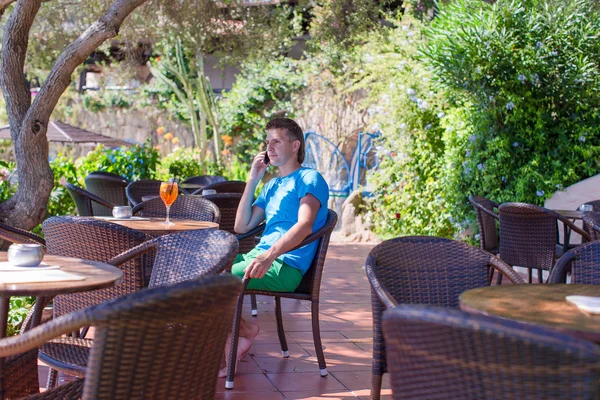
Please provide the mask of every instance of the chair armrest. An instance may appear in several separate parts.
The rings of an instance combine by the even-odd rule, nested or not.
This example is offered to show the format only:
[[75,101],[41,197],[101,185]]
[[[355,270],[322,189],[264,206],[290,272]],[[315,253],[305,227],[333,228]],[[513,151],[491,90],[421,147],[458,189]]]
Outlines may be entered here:
[[143,210],[144,206],[144,202],[142,202],[136,205],[132,208],[132,215],[136,215],[139,211]]
[[508,264],[502,260],[497,256],[492,256],[490,259],[490,265],[496,269],[500,273],[504,275],[514,284],[526,284],[525,280],[512,268]]
[[239,241],[247,238],[252,237],[265,230],[266,225],[265,223],[261,223],[261,224],[247,232],[242,234],[237,234],[236,237]]
[[307,245],[331,233],[337,223],[338,218],[336,213],[335,215],[332,211],[329,211],[328,218],[325,224],[321,228],[307,236],[301,243],[288,251],[289,252],[298,249]]
[[19,335],[7,338],[0,339],[0,358],[3,358],[35,349],[50,340],[65,334],[76,331],[85,326],[90,325],[92,322],[88,315],[88,310],[82,310],[59,317]]
[[547,283],[566,283],[566,275],[570,268],[572,262],[576,257],[575,248],[562,255],[550,271]]
[[[589,242],[591,239],[590,235],[586,232],[580,228],[578,227],[571,221],[567,218],[557,213],[555,214],[559,217],[557,218],[573,231],[581,235],[583,239],[584,239]],[[566,239],[565,241],[565,246],[566,244]]]
[[[499,220],[499,215],[493,212],[482,206],[476,202],[473,202],[472,205],[477,208],[481,211],[497,220]],[[493,203],[493,204],[495,208],[499,207],[500,206],[496,203]]]

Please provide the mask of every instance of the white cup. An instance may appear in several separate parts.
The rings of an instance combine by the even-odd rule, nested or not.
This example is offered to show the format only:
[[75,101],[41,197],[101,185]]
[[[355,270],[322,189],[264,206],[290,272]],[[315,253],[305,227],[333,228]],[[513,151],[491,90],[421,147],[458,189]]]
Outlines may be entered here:
[[582,204],[579,208],[580,211],[582,212],[593,211],[593,205],[589,204]]
[[132,214],[132,208],[129,206],[114,206],[112,212],[113,217],[121,219],[126,219],[131,218]]
[[39,265],[43,259],[44,253],[42,245],[38,244],[11,244],[8,249],[8,260],[13,266],[30,267],[34,267]]

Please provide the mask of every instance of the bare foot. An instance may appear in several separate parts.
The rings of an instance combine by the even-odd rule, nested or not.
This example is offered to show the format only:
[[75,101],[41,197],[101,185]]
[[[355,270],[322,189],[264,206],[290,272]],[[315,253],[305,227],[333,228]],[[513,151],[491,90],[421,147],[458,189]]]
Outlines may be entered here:
[[[241,360],[247,355],[252,345],[252,341],[244,337],[239,337],[238,342],[236,358],[236,369],[239,362]],[[227,362],[226,366],[219,371],[218,378],[227,377]]]

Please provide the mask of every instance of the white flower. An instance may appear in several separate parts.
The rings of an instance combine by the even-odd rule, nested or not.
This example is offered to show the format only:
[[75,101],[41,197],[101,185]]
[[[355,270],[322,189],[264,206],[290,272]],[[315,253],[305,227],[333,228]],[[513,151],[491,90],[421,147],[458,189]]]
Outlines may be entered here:
[[471,155],[471,151],[470,150],[466,150],[466,154],[465,152],[466,157],[469,157]]
[[542,48],[544,46],[542,42],[540,41],[539,40],[536,44],[536,48]]
[[431,129],[432,125],[431,123],[429,124],[428,124],[423,128],[426,130],[427,130]]
[[445,114],[444,112],[439,112],[437,115],[437,117],[441,119],[442,118],[446,115]]
[[494,96],[490,95],[489,98],[488,97],[490,103],[493,102],[494,102]]
[[521,74],[519,74],[517,78],[517,79],[522,82],[520,83],[525,83],[525,82],[527,79],[525,75]]
[[517,142],[515,142],[511,145],[514,147],[518,147],[519,145],[519,143]]
[[374,61],[374,57],[367,53],[364,57],[364,61],[367,63],[372,63]]
[[556,51],[552,51],[548,53],[550,54],[548,55],[555,56],[558,54]]
[[413,95],[411,95],[410,98],[410,100],[414,102],[418,102],[419,98],[418,100],[417,97]]
[[586,140],[585,136],[581,135],[579,138],[579,139],[581,142],[585,142]]
[[425,101],[421,99],[417,99],[417,103],[418,107],[422,110],[426,110],[428,106],[428,103]]
[[473,142],[477,139],[476,135],[471,135],[468,140],[471,142]]
[[414,89],[410,88],[409,87],[406,91],[406,92],[409,96],[413,96],[417,93],[416,92]]
[[481,163],[477,165],[478,170],[482,171],[485,167],[486,166],[482,163]]
[[394,83],[390,83],[389,87],[390,89],[394,89],[396,87]]
[[537,196],[540,197],[544,196],[545,192],[542,190],[537,190],[536,193]]
[[502,182],[506,182],[507,181],[505,176],[502,176],[501,178]]
[[507,110],[513,110],[515,106],[513,102],[511,100],[510,102],[505,105],[507,106],[505,106]]
[[404,130],[406,127],[406,123],[401,123],[403,124],[400,124],[399,128],[402,130]]

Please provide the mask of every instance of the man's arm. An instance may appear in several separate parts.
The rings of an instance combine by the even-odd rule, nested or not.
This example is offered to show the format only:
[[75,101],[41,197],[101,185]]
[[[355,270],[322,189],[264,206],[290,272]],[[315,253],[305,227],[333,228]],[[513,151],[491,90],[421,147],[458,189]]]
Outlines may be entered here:
[[312,233],[312,228],[317,216],[320,206],[319,200],[311,194],[308,194],[300,200],[300,205],[298,213],[298,222],[291,227],[270,249],[256,257],[248,266],[245,270],[245,278],[262,278],[269,269],[276,258],[292,249],[301,243],[306,237]]
[[263,162],[265,154],[265,152],[262,152],[257,155],[253,161],[247,183],[236,213],[236,217],[234,227],[235,233],[242,234],[247,232],[259,225],[265,218],[265,211],[260,207],[256,206],[252,206],[254,193],[258,184],[264,175],[267,167]]

